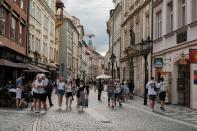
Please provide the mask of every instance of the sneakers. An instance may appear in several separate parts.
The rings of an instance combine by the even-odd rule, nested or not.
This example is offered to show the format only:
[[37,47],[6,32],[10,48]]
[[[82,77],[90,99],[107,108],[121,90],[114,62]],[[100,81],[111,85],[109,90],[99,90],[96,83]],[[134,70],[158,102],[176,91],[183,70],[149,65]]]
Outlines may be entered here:
[[24,109],[20,107],[16,109],[19,111]]
[[165,111],[164,107],[160,107],[160,109],[164,112]]

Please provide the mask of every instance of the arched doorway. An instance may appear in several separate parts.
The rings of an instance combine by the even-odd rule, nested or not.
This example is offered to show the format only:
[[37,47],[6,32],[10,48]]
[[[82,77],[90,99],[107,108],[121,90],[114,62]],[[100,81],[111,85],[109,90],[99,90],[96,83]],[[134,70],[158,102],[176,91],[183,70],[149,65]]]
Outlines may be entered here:
[[177,86],[178,100],[178,104],[186,106],[190,106],[190,64],[188,60],[187,59],[187,64],[181,64],[179,61],[178,66],[178,71]]

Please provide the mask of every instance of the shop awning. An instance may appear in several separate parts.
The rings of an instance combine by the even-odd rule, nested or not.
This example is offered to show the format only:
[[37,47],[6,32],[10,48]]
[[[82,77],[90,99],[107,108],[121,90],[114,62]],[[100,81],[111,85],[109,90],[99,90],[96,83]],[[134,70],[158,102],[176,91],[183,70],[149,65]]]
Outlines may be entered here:
[[23,70],[26,72],[32,72],[43,73],[47,73],[50,72],[46,70],[36,66],[29,64],[27,64],[28,70]]
[[0,59],[0,66],[10,67],[17,68],[29,68],[27,67],[26,66],[26,65],[21,63],[17,63],[10,61],[6,59]]

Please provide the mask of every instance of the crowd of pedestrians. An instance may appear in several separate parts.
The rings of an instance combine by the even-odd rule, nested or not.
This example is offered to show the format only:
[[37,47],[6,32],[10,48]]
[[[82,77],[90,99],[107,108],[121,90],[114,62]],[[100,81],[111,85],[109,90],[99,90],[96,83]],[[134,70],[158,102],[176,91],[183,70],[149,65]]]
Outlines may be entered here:
[[[55,81],[52,81],[50,77],[48,77],[44,74],[37,74],[36,78],[32,83],[32,92],[33,100],[31,110],[37,113],[41,113],[39,112],[45,113],[47,110],[47,104],[46,100],[48,99],[50,108],[53,104],[51,98],[51,96],[54,89],[56,94],[58,98],[58,110],[62,110],[62,105],[65,99],[66,106],[66,110],[72,110],[72,103],[75,98],[77,102],[77,106],[82,112],[84,107],[88,107],[88,99],[90,87],[92,87],[94,91],[98,90],[98,101],[102,101],[102,91],[106,90],[108,98],[108,107],[114,108],[120,106],[118,107],[122,107],[122,102],[126,102],[130,99],[134,98],[135,95],[134,90],[134,86],[133,81],[124,80],[120,81],[119,79],[111,80],[113,79],[106,80],[100,79],[89,82],[86,82],[78,78],[76,79],[69,79],[65,80],[62,76]],[[162,106],[160,107],[162,111],[166,111],[164,107],[167,88],[163,78],[161,78],[159,83],[155,83],[154,77],[151,77],[151,80],[147,84],[145,88],[148,90],[148,95],[152,111],[154,111],[155,101],[158,95]],[[25,79],[25,75],[23,73],[16,81],[16,106],[17,110],[22,110],[23,96],[23,80]]]

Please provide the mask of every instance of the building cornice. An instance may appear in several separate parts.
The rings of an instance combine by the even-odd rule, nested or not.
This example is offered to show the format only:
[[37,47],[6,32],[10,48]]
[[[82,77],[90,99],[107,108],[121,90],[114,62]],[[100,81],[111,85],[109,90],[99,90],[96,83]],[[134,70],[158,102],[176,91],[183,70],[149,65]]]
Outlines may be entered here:
[[158,5],[164,1],[162,0],[155,0],[157,1],[153,2],[153,8],[157,6]]
[[197,46],[197,40],[193,40],[193,41],[186,42],[181,44],[176,45],[176,46],[165,49],[164,50],[153,53],[152,57],[156,57],[161,55],[164,54],[179,50],[193,46]]

